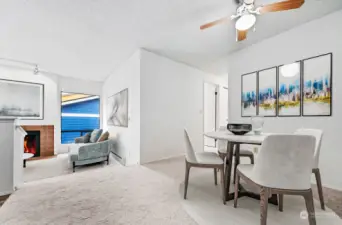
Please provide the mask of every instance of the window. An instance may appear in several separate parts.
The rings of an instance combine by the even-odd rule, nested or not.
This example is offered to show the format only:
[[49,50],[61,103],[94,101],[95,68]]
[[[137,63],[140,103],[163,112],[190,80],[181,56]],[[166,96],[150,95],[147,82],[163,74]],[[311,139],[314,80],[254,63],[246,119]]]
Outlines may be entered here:
[[61,95],[61,143],[63,144],[74,143],[75,138],[80,137],[89,132],[100,127],[100,97],[95,95],[91,95],[78,93],[72,93],[62,92]]

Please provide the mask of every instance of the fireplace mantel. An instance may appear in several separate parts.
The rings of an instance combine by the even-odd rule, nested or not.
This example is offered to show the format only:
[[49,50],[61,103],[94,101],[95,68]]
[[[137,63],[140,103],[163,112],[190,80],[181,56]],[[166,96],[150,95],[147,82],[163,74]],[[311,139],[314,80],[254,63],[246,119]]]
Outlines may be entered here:
[[[23,125],[22,128],[26,131],[40,131],[40,157],[45,157],[52,156],[54,155],[54,126],[52,125]],[[39,158],[39,157],[35,157],[35,158]]]

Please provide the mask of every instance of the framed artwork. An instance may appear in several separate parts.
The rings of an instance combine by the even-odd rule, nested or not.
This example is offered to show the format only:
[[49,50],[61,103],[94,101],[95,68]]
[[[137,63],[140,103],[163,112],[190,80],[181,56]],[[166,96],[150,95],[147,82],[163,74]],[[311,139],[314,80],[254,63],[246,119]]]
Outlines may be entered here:
[[115,126],[128,127],[128,89],[125,89],[121,91],[108,98],[107,105],[107,125],[111,126]]
[[332,53],[322,55],[303,60],[303,116],[331,116],[332,114]]
[[279,66],[278,71],[278,116],[282,117],[283,116],[301,116],[301,62],[296,62],[291,64]]
[[44,84],[31,83],[11,80],[0,79],[0,118],[18,118],[26,120],[42,120],[44,117]]
[[256,72],[248,74],[242,75],[241,80],[241,109],[241,116],[244,117],[256,116],[257,114],[257,72]]
[[267,69],[258,72],[258,102],[257,107],[258,115],[268,117],[273,117],[277,116],[277,69],[278,68],[275,67]]

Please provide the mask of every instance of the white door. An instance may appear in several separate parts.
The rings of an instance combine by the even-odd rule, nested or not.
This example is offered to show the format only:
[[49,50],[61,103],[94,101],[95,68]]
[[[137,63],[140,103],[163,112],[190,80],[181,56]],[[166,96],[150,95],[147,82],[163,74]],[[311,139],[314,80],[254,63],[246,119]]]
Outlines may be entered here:
[[[214,131],[216,130],[217,118],[217,85],[209,83],[204,83],[204,133]],[[214,139],[210,138],[204,137],[204,146],[211,147],[216,147],[216,142]]]
[[228,88],[221,86],[220,85],[219,92],[219,126],[226,126],[228,122]]

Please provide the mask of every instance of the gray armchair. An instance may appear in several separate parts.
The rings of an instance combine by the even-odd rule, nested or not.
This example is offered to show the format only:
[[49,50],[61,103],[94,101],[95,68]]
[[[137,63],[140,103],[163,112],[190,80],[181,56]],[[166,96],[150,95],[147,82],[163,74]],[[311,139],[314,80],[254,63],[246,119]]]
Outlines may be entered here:
[[73,172],[75,172],[75,167],[105,161],[109,164],[109,141],[107,140],[91,143],[85,143],[85,136],[78,138],[75,139],[75,144],[70,145],[69,148],[69,158],[73,168]]
[[107,164],[109,164],[109,146],[108,148],[109,140],[101,142],[96,143],[80,144],[74,144],[70,146],[69,147],[69,158],[72,163],[73,168],[73,172],[75,172],[75,167],[104,161],[107,161]]

